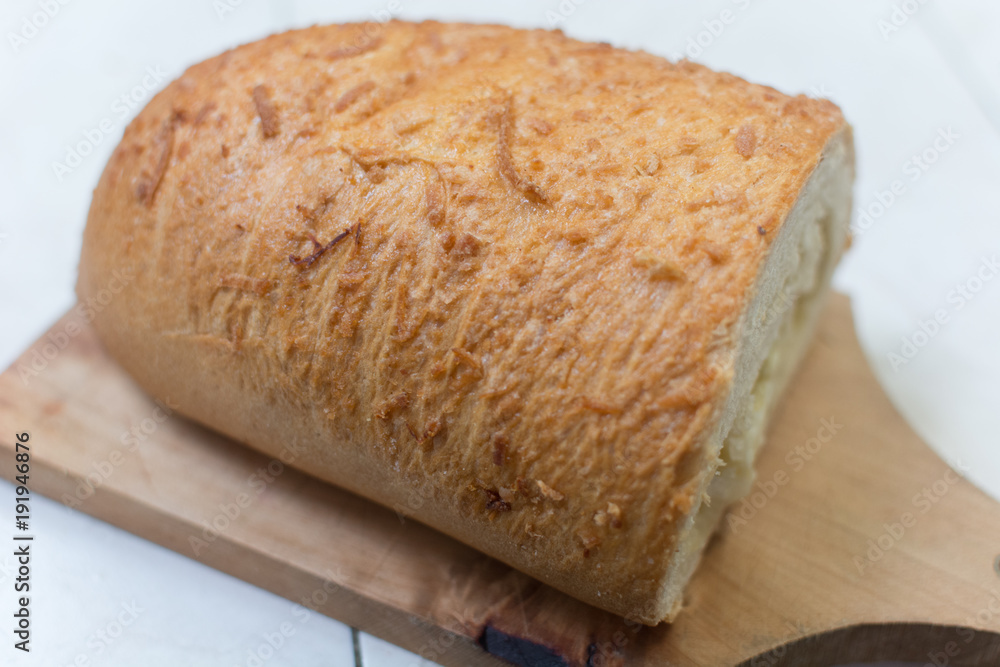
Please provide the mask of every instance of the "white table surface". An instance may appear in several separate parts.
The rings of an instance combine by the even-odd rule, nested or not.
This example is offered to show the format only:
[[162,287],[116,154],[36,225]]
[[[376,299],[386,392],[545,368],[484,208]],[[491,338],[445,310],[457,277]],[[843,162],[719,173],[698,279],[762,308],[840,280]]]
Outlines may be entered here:
[[[0,366],[6,366],[72,304],[79,243],[92,189],[124,126],[140,107],[123,107],[123,94],[148,99],[143,76],[157,90],[186,66],[229,47],[294,26],[370,18],[386,10],[401,18],[466,19],[545,27],[556,21],[568,34],[677,57],[699,36],[704,45],[693,59],[787,91],[827,96],[839,103],[855,127],[859,161],[854,246],[836,275],[836,287],[850,294],[864,350],[892,400],[921,436],[949,462],[962,461],[972,481],[1000,500],[1000,275],[984,280],[1000,256],[1000,40],[1000,5],[988,0],[836,0],[714,0],[710,2],[615,0],[510,0],[475,3],[443,0],[318,1],[208,0],[133,2],[114,0],[6,0],[0,14],[0,202]],[[8,627],[14,604],[12,555],[0,560],[0,656],[2,665],[206,665],[327,666],[354,665],[356,651],[366,667],[433,664],[319,614],[296,615],[292,603],[51,501],[37,499],[32,510],[37,539],[32,574],[33,652],[14,651]],[[103,122],[113,128],[75,168],[58,178],[52,165]],[[716,35],[705,32],[725,8],[735,19]],[[918,333],[936,313],[946,320],[930,337]],[[921,344],[904,364],[892,360],[914,338]],[[0,498],[13,499],[13,488],[3,481]],[[926,152],[925,170],[911,159]],[[897,180],[895,201],[882,207]],[[893,16],[894,5],[916,11]]]

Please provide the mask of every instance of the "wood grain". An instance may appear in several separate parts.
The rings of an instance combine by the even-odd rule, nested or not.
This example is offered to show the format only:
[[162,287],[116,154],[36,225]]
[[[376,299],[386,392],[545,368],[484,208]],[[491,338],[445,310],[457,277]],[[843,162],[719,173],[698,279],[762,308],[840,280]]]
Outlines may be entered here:
[[[15,432],[30,431],[32,448],[31,488],[115,525],[447,665],[792,665],[895,658],[953,665],[1000,665],[1000,575],[993,566],[1000,553],[1000,506],[958,476],[920,441],[890,404],[872,374],[855,339],[847,298],[836,296],[828,306],[815,344],[777,413],[758,465],[760,483],[746,504],[732,507],[687,591],[685,611],[673,625],[648,628],[586,606],[420,524],[270,460],[170,413],[170,405],[156,405],[108,358],[90,329],[71,312],[0,377],[0,457],[11,462]],[[3,475],[12,479],[13,465],[2,465]]]

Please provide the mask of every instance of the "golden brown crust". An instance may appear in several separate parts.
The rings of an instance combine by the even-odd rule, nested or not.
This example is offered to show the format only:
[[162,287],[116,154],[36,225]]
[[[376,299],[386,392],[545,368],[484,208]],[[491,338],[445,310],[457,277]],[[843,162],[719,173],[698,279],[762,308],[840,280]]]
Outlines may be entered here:
[[700,481],[704,442],[729,391],[742,318],[770,246],[830,138],[844,125],[834,104],[785,95],[697,65],[575,41],[557,32],[516,30],[504,27],[391,22],[374,38],[355,25],[316,27],[272,36],[190,67],[129,125],[96,190],[86,230],[78,291],[83,300],[102,290],[114,269],[128,269],[136,276],[95,321],[109,348],[149,392],[180,404],[179,411],[274,455],[291,447],[295,465],[419,518],[590,602],[627,615],[655,595]]

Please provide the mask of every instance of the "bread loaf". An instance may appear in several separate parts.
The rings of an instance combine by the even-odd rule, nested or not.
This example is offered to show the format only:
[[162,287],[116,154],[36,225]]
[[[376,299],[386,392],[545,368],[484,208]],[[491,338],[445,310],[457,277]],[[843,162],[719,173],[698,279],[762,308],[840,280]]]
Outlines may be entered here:
[[747,493],[771,409],[803,352],[847,235],[853,173],[852,133],[831,102],[789,96],[697,65],[570,39],[558,32],[479,25],[392,22],[379,26],[324,26],[275,35],[194,65],[153,99],[127,128],[94,193],[83,244],[77,295],[83,300],[105,289],[115,270],[134,276],[94,321],[107,348],[150,394],[176,405],[178,412],[287,463],[413,517],[584,601],[651,625],[672,617],[680,609],[683,588],[727,504]]

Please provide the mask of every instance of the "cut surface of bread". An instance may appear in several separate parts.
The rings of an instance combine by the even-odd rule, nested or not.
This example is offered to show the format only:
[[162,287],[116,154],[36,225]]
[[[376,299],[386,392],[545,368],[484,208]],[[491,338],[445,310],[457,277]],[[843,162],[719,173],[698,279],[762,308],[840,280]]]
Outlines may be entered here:
[[668,620],[680,610],[684,586],[727,504],[747,493],[770,413],[806,345],[847,234],[854,161],[850,129],[833,103],[786,95],[694,64],[572,40],[561,33],[483,25],[389,22],[373,32],[360,25],[322,26],[272,36],[194,65],[153,99],[126,130],[95,190],[84,239],[77,295],[85,301],[102,295],[115,275],[128,277],[93,322],[109,350],[145,389],[185,415],[284,462],[413,517],[580,599],[647,624]]
[[758,295],[751,305],[743,327],[754,343],[745,343],[744,358],[715,439],[721,438],[717,459],[706,463],[706,470],[714,470],[714,476],[708,476],[699,508],[693,513],[682,541],[684,548],[677,555],[660,592],[660,613],[669,618],[675,612],[684,586],[727,506],[749,494],[755,478],[753,462],[764,441],[768,421],[778,399],[810,342],[844,239],[844,224],[850,219],[854,156],[849,127],[829,143],[824,158],[807,183],[783,227],[782,234],[765,267],[766,275]]

